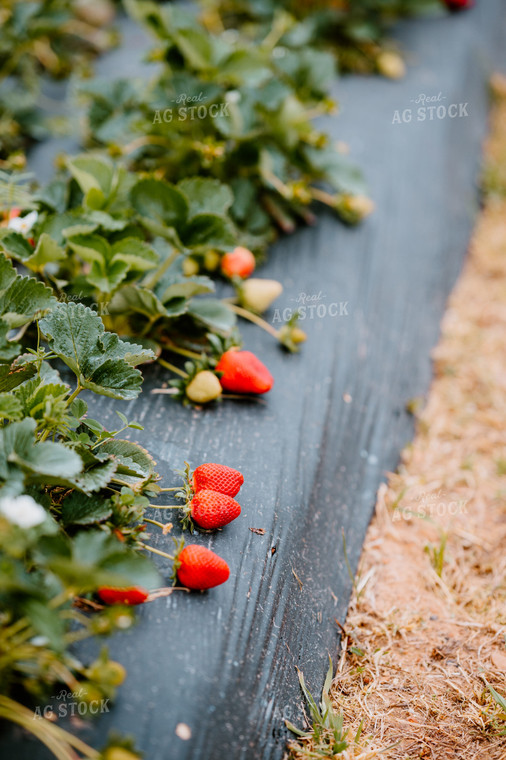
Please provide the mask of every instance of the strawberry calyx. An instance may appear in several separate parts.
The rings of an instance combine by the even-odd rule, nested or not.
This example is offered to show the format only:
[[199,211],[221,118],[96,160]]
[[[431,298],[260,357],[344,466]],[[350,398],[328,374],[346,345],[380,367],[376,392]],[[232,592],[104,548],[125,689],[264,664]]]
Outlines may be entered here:
[[184,538],[177,539],[175,536],[172,536],[175,546],[175,551],[173,563],[173,571],[170,577],[171,581],[174,586],[176,585],[178,580],[177,576],[177,572],[180,566],[181,566],[181,562],[179,558],[181,553],[185,546]]

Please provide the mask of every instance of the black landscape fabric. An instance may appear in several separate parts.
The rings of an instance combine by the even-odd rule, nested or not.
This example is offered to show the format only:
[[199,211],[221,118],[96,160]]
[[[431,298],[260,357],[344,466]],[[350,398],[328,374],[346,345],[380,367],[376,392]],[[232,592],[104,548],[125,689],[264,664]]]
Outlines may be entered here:
[[[299,305],[305,305],[308,340],[299,355],[287,355],[250,325],[244,327],[245,347],[258,352],[277,380],[269,396],[254,403],[224,402],[212,410],[196,411],[183,408],[165,396],[149,394],[167,378],[162,368],[146,367],[144,393],[128,407],[128,417],[145,425],[135,438],[153,454],[167,486],[178,483],[171,470],[188,462],[218,461],[242,470],[246,480],[240,495],[242,517],[217,535],[198,538],[230,563],[231,581],[205,594],[176,593],[139,609],[139,625],[111,640],[110,653],[127,667],[128,677],[113,708],[77,733],[96,747],[104,743],[111,729],[134,735],[147,760],[280,760],[288,737],[284,718],[300,726],[303,711],[295,666],[301,668],[312,691],[319,695],[330,656],[336,659],[339,631],[334,619],[344,620],[351,587],[343,549],[343,530],[352,569],[356,569],[379,483],[398,464],[400,451],[413,437],[413,422],[405,408],[407,400],[427,393],[431,378],[430,351],[436,344],[447,297],[460,272],[479,204],[478,181],[482,143],[487,127],[489,74],[506,58],[506,4],[501,0],[486,0],[464,15],[402,24],[397,37],[408,52],[408,75],[400,82],[354,76],[336,81],[334,94],[342,106],[339,117],[322,120],[322,127],[349,143],[353,160],[364,166],[378,210],[360,228],[347,229],[331,214],[320,213],[317,225],[278,241],[260,275],[283,280],[285,289],[269,319],[286,316]],[[98,62],[101,76],[136,75],[146,39],[126,22],[124,46]],[[14,729],[3,743],[2,758],[46,758],[46,750]],[[94,401],[93,416],[107,424],[120,404],[104,398]],[[31,170],[46,176],[52,150],[41,145],[33,154]],[[192,738],[183,741],[174,731],[180,722],[189,725]],[[168,581],[170,566],[159,563]]]

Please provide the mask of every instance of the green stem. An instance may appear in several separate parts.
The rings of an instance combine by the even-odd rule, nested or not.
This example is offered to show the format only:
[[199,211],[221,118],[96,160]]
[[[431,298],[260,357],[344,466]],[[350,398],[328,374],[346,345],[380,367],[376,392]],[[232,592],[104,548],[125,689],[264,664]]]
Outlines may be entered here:
[[69,744],[88,758],[99,759],[99,753],[91,747],[70,733],[43,718],[37,719],[31,711],[19,703],[5,696],[0,695],[0,714],[8,719],[21,725],[36,736],[54,751],[50,745],[59,746],[61,753],[66,752],[66,754],[55,754],[59,757],[75,760],[75,754],[63,746]]
[[143,520],[143,522],[147,522],[156,526],[160,528],[165,529],[166,527],[166,525],[158,521],[154,520],[144,517]]
[[186,349],[170,344],[163,347],[172,352],[191,359],[200,360],[202,357],[202,355],[188,349]]
[[183,486],[180,486],[176,487],[170,487],[160,488],[160,492],[164,492],[177,491],[182,490]]
[[150,507],[154,509],[181,509],[183,508],[183,504],[179,505],[159,505],[151,504],[150,502],[149,507]]
[[163,557],[167,558],[174,561],[175,557],[174,556],[162,551],[143,543],[140,543],[141,547],[151,552]]
[[143,281],[142,286],[148,289],[152,290],[157,283],[163,275],[170,267],[179,254],[179,250],[174,249],[171,254],[167,257],[153,274],[147,276],[145,280]]
[[66,407],[67,409],[83,389],[80,385],[81,384],[78,384],[75,390],[71,395],[67,401]]
[[262,318],[252,312],[237,305],[229,302],[227,306],[239,316],[250,321],[263,329],[273,336],[274,338],[279,339],[279,335],[278,331]]
[[314,187],[311,187],[310,189],[312,197],[316,200],[329,206],[332,208],[335,208],[336,198],[327,192]]
[[158,361],[160,365],[169,370],[179,375],[184,378],[188,378],[188,374],[179,368],[163,359],[159,358],[158,357]]

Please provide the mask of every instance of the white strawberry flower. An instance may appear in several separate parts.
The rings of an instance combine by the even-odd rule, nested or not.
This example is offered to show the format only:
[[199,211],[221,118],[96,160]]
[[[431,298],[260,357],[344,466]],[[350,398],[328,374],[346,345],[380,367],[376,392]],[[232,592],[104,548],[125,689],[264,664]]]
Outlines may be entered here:
[[0,513],[12,523],[22,528],[26,529],[38,526],[46,519],[46,510],[40,505],[29,495],[22,495],[17,497],[7,497],[0,500]]
[[32,211],[27,215],[23,217],[18,216],[13,218],[9,220],[8,224],[8,228],[14,231],[25,235],[30,231],[37,221],[38,217],[38,211]]

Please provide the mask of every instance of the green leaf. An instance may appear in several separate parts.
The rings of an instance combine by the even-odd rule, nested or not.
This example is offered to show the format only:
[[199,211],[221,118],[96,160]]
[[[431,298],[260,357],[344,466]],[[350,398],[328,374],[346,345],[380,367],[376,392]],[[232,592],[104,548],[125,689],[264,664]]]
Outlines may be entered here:
[[38,241],[36,249],[29,258],[24,261],[25,266],[35,271],[40,271],[49,263],[62,260],[66,258],[66,252],[46,233],[42,233]]
[[113,189],[113,183],[115,171],[113,165],[105,158],[98,156],[83,155],[68,160],[67,165],[72,175],[78,183],[86,198],[86,202],[90,201],[90,205],[94,208],[100,208],[104,202],[110,195]]
[[154,354],[134,344],[124,342],[115,334],[106,332],[100,317],[88,307],[74,303],[59,304],[40,324],[41,329],[48,338],[50,347],[75,374],[81,387],[109,397],[128,400],[138,397],[143,377],[138,370],[134,369],[135,365],[154,359]]
[[18,365],[14,364],[10,366],[6,365],[0,365],[0,392],[10,391],[32,377],[36,374],[36,367],[32,364]]
[[196,299],[191,302],[187,312],[196,319],[212,329],[223,333],[227,333],[236,325],[236,318],[234,312],[222,302],[216,299]]
[[154,293],[148,289],[132,285],[127,285],[117,290],[109,303],[108,307],[110,315],[119,314],[127,314],[131,312],[142,314],[148,318],[154,320],[159,317],[166,316],[167,312],[164,306]]
[[176,187],[183,192],[188,200],[189,212],[189,218],[201,213],[207,213],[220,215],[224,215],[232,205],[234,199],[231,191],[228,185],[223,184],[216,179],[197,177],[192,177],[181,180]]
[[37,633],[47,638],[51,647],[57,651],[64,650],[64,643],[65,623],[63,618],[59,615],[57,610],[52,609],[44,602],[34,598],[23,600],[21,607],[23,613],[30,621],[32,626]]
[[48,477],[53,476],[64,478],[72,478],[80,473],[82,466],[82,461],[76,453],[62,444],[47,441],[43,442],[35,442],[36,421],[31,418],[26,418],[19,422],[13,422],[0,430],[0,479],[8,480],[12,467],[19,468],[30,477],[40,475]]
[[33,320],[37,313],[49,309],[56,301],[51,290],[42,283],[33,278],[17,275],[13,267],[3,254],[0,254],[0,319],[12,329],[20,327]]
[[153,248],[146,243],[136,238],[125,238],[115,243],[112,247],[112,262],[120,261],[127,264],[129,270],[140,272],[146,271],[155,267],[159,262],[159,256]]
[[0,419],[12,421],[18,420],[23,417],[22,404],[13,394],[4,392],[0,394]]
[[204,213],[194,216],[188,224],[180,232],[181,239],[187,247],[196,247],[227,248],[236,244],[237,239],[229,220],[224,217],[213,214]]
[[2,230],[0,237],[0,246],[8,255],[16,260],[23,262],[27,260],[33,253],[33,248],[21,233],[7,230]]
[[111,257],[111,247],[106,239],[98,235],[92,234],[85,235],[79,234],[69,238],[68,242],[70,247],[85,261],[89,263],[97,262],[104,265]]
[[88,525],[101,522],[107,519],[112,514],[112,507],[109,499],[102,499],[77,492],[73,492],[63,502],[61,515],[64,525]]
[[84,473],[73,480],[73,484],[80,490],[87,494],[98,491],[106,486],[111,480],[117,469],[117,464],[112,458],[104,462],[98,463],[87,469]]
[[329,181],[336,190],[347,193],[356,194],[366,194],[367,188],[363,174],[360,169],[352,164],[347,156],[343,155],[332,147],[318,148],[311,146],[305,146],[304,150],[304,154],[311,167],[312,172]]
[[164,229],[170,227],[178,228],[184,224],[188,216],[188,203],[185,195],[172,185],[161,180],[151,179],[141,179],[132,189],[130,195],[131,202],[136,211],[141,215],[145,224],[156,232],[159,228]]
[[40,560],[68,585],[81,592],[94,590],[101,585],[121,586],[140,585],[148,589],[154,588],[160,584],[160,577],[153,563],[144,556],[140,555],[122,544],[115,538],[100,530],[87,529],[78,533],[72,543],[68,542],[63,544],[46,539],[40,542],[38,548]]
[[121,439],[113,439],[100,446],[101,451],[113,457],[117,464],[117,468],[116,475],[126,475],[133,476],[138,479],[146,480],[152,476],[154,472],[154,460],[148,452],[136,443]]

